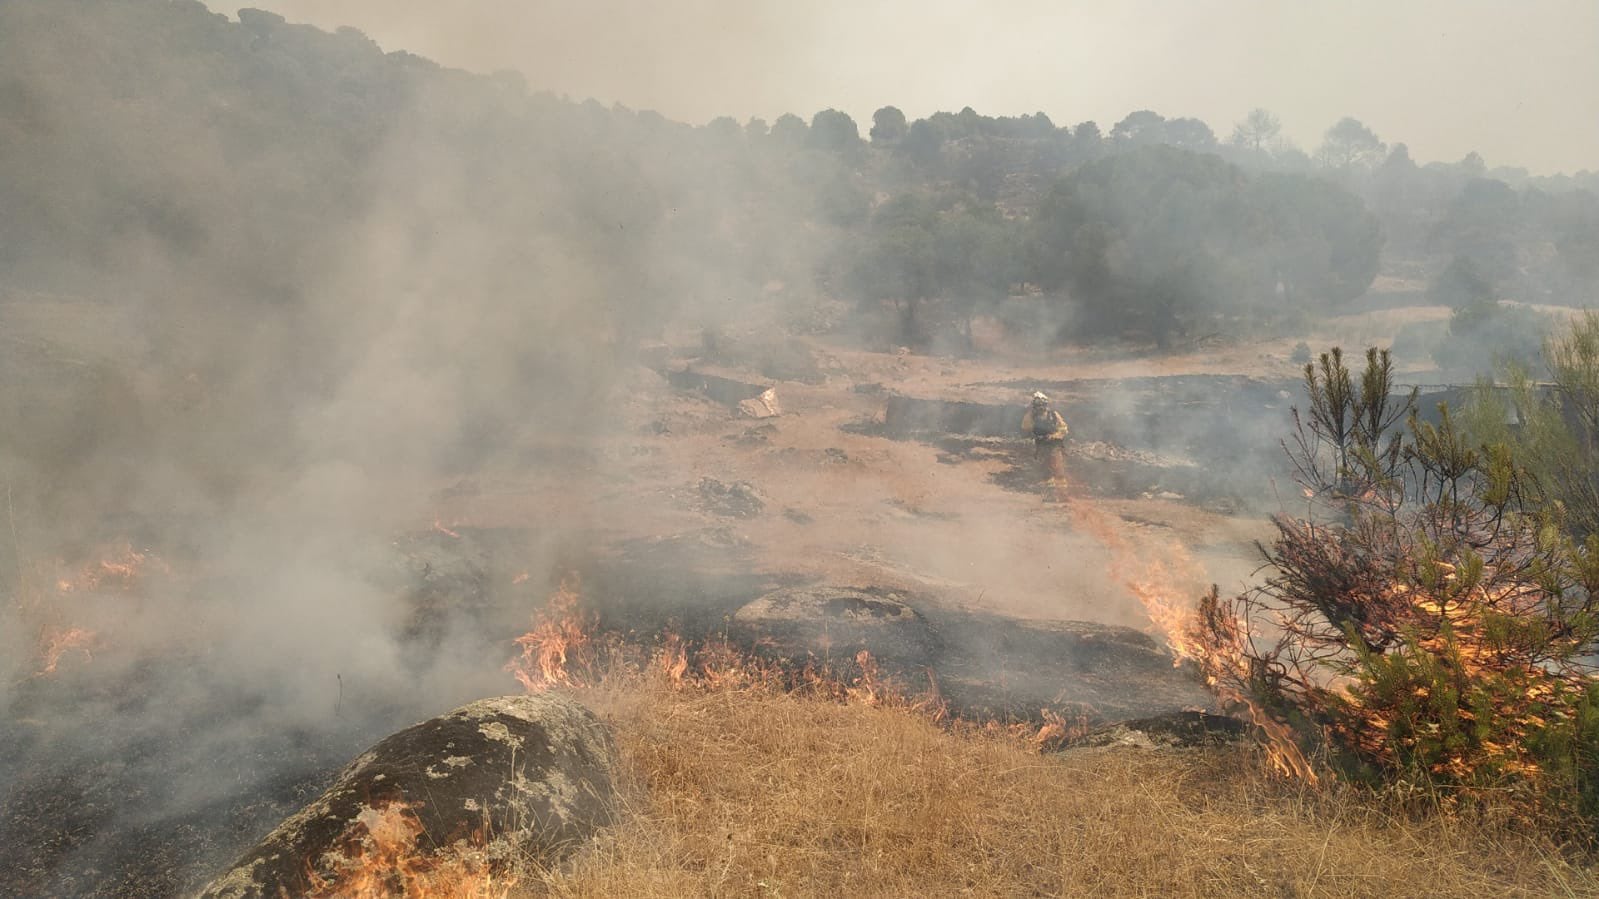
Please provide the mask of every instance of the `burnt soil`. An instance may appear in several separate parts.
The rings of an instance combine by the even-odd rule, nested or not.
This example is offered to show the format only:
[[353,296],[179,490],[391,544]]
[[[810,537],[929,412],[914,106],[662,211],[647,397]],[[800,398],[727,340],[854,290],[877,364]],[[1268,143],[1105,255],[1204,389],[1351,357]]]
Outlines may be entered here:
[[[1212,581],[1232,590],[1255,569],[1250,542],[1263,533],[1271,488],[1259,478],[1288,407],[1280,382],[1225,372],[1121,380],[1085,377],[1075,366],[1040,365],[1010,378],[985,363],[837,349],[817,364],[827,377],[774,382],[766,373],[701,367],[691,376],[639,369],[625,385],[626,422],[603,438],[542,436],[477,472],[419,478],[425,516],[373,523],[374,539],[393,548],[389,563],[370,577],[392,596],[392,613],[361,637],[391,641],[414,676],[410,688],[370,689],[352,677],[286,715],[274,684],[242,681],[202,645],[70,661],[52,678],[31,678],[11,688],[0,738],[0,895],[162,897],[193,891],[323,789],[353,756],[390,734],[472,699],[518,689],[501,667],[516,653],[512,643],[560,579],[572,577],[599,626],[645,644],[671,631],[694,640],[724,640],[795,664],[818,663],[848,678],[857,650],[871,650],[886,675],[912,692],[935,686],[957,714],[1039,722],[1045,710],[1105,724],[1208,707],[1210,697],[1162,647],[1102,538],[1074,525],[1069,503],[1089,504],[1139,559],[1161,558],[1179,547],[1196,558],[1196,570],[1173,588],[1196,596]],[[1015,433],[1027,393],[1041,384],[1056,395],[1073,433],[1068,452],[1069,504],[1042,503],[1030,445]],[[816,591],[815,614],[785,623],[738,613],[774,591]],[[737,417],[735,404],[774,386],[785,414],[759,423]],[[878,611],[915,624],[895,630],[860,625]],[[181,548],[155,546],[177,569],[186,566]],[[464,660],[479,676],[453,680]]]
[[[266,695],[235,686],[168,709],[163,698],[192,692],[216,660],[199,655],[142,660],[109,680],[92,663],[28,683],[11,710],[17,723],[0,734],[0,895],[164,897],[195,890],[256,840],[325,789],[343,766],[360,751],[432,711],[407,702],[372,704],[353,695],[297,726],[260,727],[261,715],[272,714]],[[844,680],[856,675],[855,652],[869,650],[890,682],[912,693],[935,687],[960,716],[1039,722],[1045,709],[1102,722],[1208,705],[1209,697],[1151,637],[1127,627],[1070,621],[1028,621],[967,608],[933,593],[819,584],[806,572],[758,573],[750,547],[719,538],[714,529],[682,540],[627,542],[607,556],[568,561],[583,583],[584,608],[596,616],[596,630],[631,634],[642,643],[669,631],[695,641],[728,641],[759,657],[828,670]],[[455,608],[500,621],[526,615],[525,590],[508,586],[524,560],[504,551],[527,537],[526,532],[459,529],[457,539],[418,532],[397,542],[407,548],[400,569],[415,580],[401,598],[412,614],[402,617],[397,635],[419,661],[429,656],[444,609]],[[821,601],[784,627],[740,621],[739,611],[765,595],[806,589]],[[837,625],[859,613],[912,619],[910,635]],[[485,634],[481,651],[490,659],[509,658],[508,645]],[[64,724],[100,717],[117,727]]]

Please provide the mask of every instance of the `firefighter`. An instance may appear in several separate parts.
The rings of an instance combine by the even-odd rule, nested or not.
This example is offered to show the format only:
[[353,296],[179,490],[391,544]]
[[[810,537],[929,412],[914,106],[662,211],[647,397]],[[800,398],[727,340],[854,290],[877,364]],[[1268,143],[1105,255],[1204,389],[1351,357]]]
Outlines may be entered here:
[[1042,391],[1033,393],[1031,404],[1022,421],[1022,432],[1033,437],[1035,449],[1035,459],[1039,459],[1048,483],[1049,492],[1045,498],[1063,498],[1065,486],[1064,441],[1069,429],[1060,413],[1051,408],[1049,398]]

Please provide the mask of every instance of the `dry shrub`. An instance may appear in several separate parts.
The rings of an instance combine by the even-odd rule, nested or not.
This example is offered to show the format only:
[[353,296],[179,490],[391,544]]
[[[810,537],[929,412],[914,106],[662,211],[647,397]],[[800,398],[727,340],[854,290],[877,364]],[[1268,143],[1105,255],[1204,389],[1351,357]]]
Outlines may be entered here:
[[1224,695],[1243,696],[1292,729],[1342,777],[1475,815],[1513,819],[1557,837],[1599,845],[1599,686],[1591,652],[1599,641],[1599,536],[1579,541],[1564,532],[1540,484],[1505,443],[1484,443],[1459,428],[1445,405],[1436,424],[1418,418],[1413,394],[1396,402],[1389,353],[1369,349],[1365,371],[1357,380],[1336,348],[1304,368],[1309,407],[1286,445],[1307,499],[1304,516],[1274,515],[1277,536],[1263,550],[1266,563],[1262,584],[1228,600],[1214,591],[1202,600],[1195,641],[1205,673]]
[[1599,895],[1599,877],[1516,834],[1438,817],[1423,821],[1391,817],[1351,788],[1313,793],[1270,783],[1247,748],[1184,753],[1094,749],[1042,756],[1013,735],[944,729],[910,709],[816,700],[767,689],[680,689],[660,676],[638,676],[582,691],[580,695],[613,723],[625,761],[626,820],[557,871],[524,873],[529,895],[573,897],[690,896],[941,896],[945,895],[1144,896],[1504,896]]

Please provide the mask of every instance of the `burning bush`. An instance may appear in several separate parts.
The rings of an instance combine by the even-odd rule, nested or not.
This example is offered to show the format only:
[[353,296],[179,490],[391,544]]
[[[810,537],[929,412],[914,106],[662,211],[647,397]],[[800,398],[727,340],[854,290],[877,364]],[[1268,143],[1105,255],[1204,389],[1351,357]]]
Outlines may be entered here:
[[1287,724],[1346,777],[1366,782],[1420,786],[1450,805],[1469,803],[1564,821],[1577,811],[1589,836],[1599,821],[1599,684],[1585,660],[1599,633],[1599,538],[1576,542],[1545,509],[1538,484],[1504,445],[1475,445],[1457,428],[1445,406],[1433,422],[1419,416],[1413,395],[1395,400],[1388,353],[1371,350],[1358,384],[1336,348],[1304,371],[1310,406],[1287,445],[1308,501],[1304,517],[1275,517],[1277,537],[1263,550],[1272,572],[1262,587],[1228,600],[1213,592],[1202,601],[1196,636],[1207,675]]
[[1532,897],[1594,894],[1595,873],[1560,859],[1528,833],[1477,822],[1402,819],[1343,790],[1308,794],[1259,776],[1232,746],[1169,752],[1086,749],[1040,758],[1031,738],[953,730],[894,706],[816,701],[786,693],[730,688],[682,689],[654,674],[582,690],[583,700],[614,726],[619,746],[623,819],[562,867],[526,873],[526,894],[581,899],[677,896],[1158,896],[1162,897],[1271,896],[1427,897],[1454,896]]

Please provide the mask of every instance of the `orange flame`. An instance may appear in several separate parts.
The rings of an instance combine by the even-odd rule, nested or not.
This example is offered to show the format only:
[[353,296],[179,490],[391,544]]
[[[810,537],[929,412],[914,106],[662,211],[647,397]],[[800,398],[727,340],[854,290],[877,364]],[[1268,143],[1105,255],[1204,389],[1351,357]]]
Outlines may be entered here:
[[1197,639],[1198,621],[1196,604],[1180,598],[1197,594],[1205,580],[1201,568],[1184,546],[1174,541],[1160,554],[1137,551],[1101,512],[1081,502],[1072,507],[1076,526],[1097,538],[1112,553],[1112,572],[1142,604],[1153,625],[1173,651],[1175,666],[1186,660],[1195,662],[1224,703],[1247,708],[1253,725],[1265,736],[1265,754],[1269,765],[1278,775],[1316,785],[1320,779],[1287,724],[1275,719],[1251,697],[1229,687],[1214,673],[1219,671],[1246,672],[1248,667],[1241,636],[1225,645],[1205,646]]
[[409,804],[397,801],[380,808],[365,809],[356,819],[345,855],[335,870],[325,875],[313,869],[306,873],[314,899],[385,899],[389,897],[431,897],[447,899],[505,899],[516,883],[511,879],[494,877],[485,858],[461,846],[428,853],[425,828]]
[[532,630],[514,640],[521,648],[521,655],[506,666],[528,692],[541,692],[555,686],[574,686],[582,678],[591,674],[595,655],[591,637],[592,620],[578,610],[581,596],[577,578],[571,577],[563,580],[544,608],[534,616]]
[[111,591],[126,592],[134,588],[146,572],[147,567],[165,574],[170,574],[170,568],[152,553],[135,550],[130,543],[124,542],[110,550],[107,556],[95,562],[88,563],[72,575],[60,575],[56,581],[56,589],[61,594],[96,591]]
[[[136,550],[130,542],[125,541],[104,548],[102,557],[70,571],[61,559],[52,564],[45,563],[37,568],[38,582],[47,583],[52,576],[57,599],[73,594],[100,593],[132,593],[150,572],[171,575],[170,567],[151,552]],[[48,601],[48,591],[25,589],[18,601],[19,608],[32,619],[40,634],[38,649],[40,665],[33,676],[47,676],[55,673],[64,656],[70,653],[80,653],[85,661],[91,661],[98,635],[92,630],[63,623],[60,619],[68,617],[70,603]]]
[[[1080,715],[1074,720],[1050,709],[1041,710],[1042,722],[963,721],[953,718],[932,671],[927,671],[928,689],[914,695],[885,673],[870,652],[863,649],[854,655],[855,672],[847,677],[809,661],[797,668],[791,663],[766,660],[721,640],[696,645],[674,632],[667,632],[647,658],[647,669],[659,672],[669,687],[682,690],[791,692],[838,702],[904,709],[943,726],[980,728],[985,732],[1027,741],[1041,750],[1059,746],[1088,731],[1088,717]],[[574,578],[567,578],[535,617],[533,629],[515,640],[522,652],[506,666],[528,692],[540,692],[556,686],[596,686],[608,671],[640,670],[638,649],[613,635],[601,641],[592,633],[593,617],[580,612],[581,595]]]
[[[1450,592],[1456,579],[1455,566],[1436,562],[1444,577],[1436,590],[1397,583],[1388,587],[1388,594],[1419,636],[1415,645],[1445,666],[1454,668],[1467,684],[1502,684],[1500,691],[1484,691],[1481,696],[1492,700],[1481,710],[1457,699],[1454,712],[1464,723],[1476,722],[1485,713],[1510,740],[1483,739],[1476,748],[1451,752],[1431,766],[1431,772],[1464,782],[1483,767],[1525,777],[1537,777],[1542,771],[1528,747],[1530,738],[1549,724],[1548,718],[1569,715],[1556,700],[1562,688],[1585,689],[1590,680],[1587,674],[1563,672],[1524,661],[1510,661],[1493,639],[1489,625],[1490,616],[1528,617],[1545,599],[1539,587],[1517,581],[1477,586],[1468,591]],[[1348,682],[1338,684],[1338,697],[1359,723],[1339,730],[1371,757],[1393,761],[1397,750],[1391,733],[1396,716],[1392,708],[1367,708]],[[1427,698],[1427,687],[1416,687],[1418,698]]]
[[1198,657],[1192,634],[1197,618],[1194,606],[1180,598],[1201,592],[1205,579],[1203,571],[1184,546],[1174,541],[1157,553],[1150,554],[1147,547],[1135,548],[1103,512],[1085,503],[1076,503],[1072,508],[1074,523],[1078,528],[1094,537],[1112,554],[1111,568],[1113,577],[1121,581],[1143,606],[1155,630],[1163,637],[1174,652],[1174,664]]
[[1051,709],[1042,709],[1040,713],[1045,722],[1030,739],[1039,749],[1046,749],[1064,744],[1086,733],[1090,728],[1088,720],[1085,716],[1079,716],[1074,720],[1068,720],[1063,714]]
[[657,652],[657,660],[669,683],[675,686],[681,686],[689,669],[687,646],[684,640],[676,633],[669,633],[664,640],[662,648]]
[[882,680],[878,664],[869,651],[862,649],[855,655],[856,662],[861,671],[860,677],[851,685],[846,688],[846,697],[866,705],[877,705],[882,701],[888,691]]
[[86,661],[93,659],[91,649],[95,640],[94,632],[80,628],[69,628],[52,633],[46,640],[41,654],[42,667],[36,672],[36,676],[46,676],[54,674],[63,655],[70,651],[80,652]]

